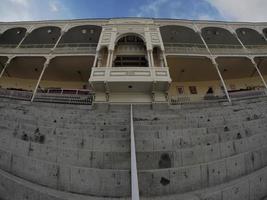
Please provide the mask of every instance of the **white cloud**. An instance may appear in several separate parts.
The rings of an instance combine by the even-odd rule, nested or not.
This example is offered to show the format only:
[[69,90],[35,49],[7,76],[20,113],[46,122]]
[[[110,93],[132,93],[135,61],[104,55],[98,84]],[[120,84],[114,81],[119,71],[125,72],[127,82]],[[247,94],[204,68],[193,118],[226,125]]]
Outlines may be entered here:
[[243,21],[267,21],[267,11],[266,13],[267,7],[267,1],[265,0],[204,0],[206,1],[216,8],[223,17],[230,20]]
[[49,4],[50,10],[53,12],[58,12],[60,10],[58,2],[54,1],[50,1]]
[[168,2],[170,1],[168,0],[155,0],[150,3],[144,5],[139,8],[139,12],[137,13],[137,17],[143,17],[148,16],[155,17],[159,17],[159,12],[162,6]]
[[61,19],[72,18],[72,14],[70,10],[64,5],[62,0],[1,0],[0,13],[0,21],[23,21],[38,20]]

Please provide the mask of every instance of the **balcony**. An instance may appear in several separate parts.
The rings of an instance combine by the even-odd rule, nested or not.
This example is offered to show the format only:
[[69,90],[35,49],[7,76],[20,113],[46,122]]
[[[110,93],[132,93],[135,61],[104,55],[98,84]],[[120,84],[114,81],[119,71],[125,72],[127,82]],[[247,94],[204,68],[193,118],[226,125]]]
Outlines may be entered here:
[[168,68],[144,67],[115,67],[111,68],[107,67],[98,67],[92,69],[92,74],[90,80],[92,82],[145,82],[159,82],[164,81],[162,82],[167,82],[171,81]]
[[[97,68],[92,68],[91,76],[89,80],[96,93],[96,102],[100,93],[102,93],[102,96],[107,93],[114,98],[116,102],[129,102],[134,99],[136,103],[137,102],[151,102],[150,98],[153,92],[162,101],[164,101],[164,95],[168,89],[169,85],[171,81],[168,68],[152,67],[115,67],[111,68],[105,67],[99,67]],[[129,99],[125,99],[128,97]]]

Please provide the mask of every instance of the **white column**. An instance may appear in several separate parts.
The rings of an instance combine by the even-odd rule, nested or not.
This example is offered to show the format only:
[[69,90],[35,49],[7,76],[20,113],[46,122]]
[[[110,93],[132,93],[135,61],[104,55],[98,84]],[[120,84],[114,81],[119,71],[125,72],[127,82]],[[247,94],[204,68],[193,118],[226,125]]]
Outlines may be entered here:
[[32,25],[29,29],[29,33],[28,31],[26,32],[24,37],[23,38],[17,46],[16,48],[19,48],[23,42],[27,37],[29,35],[33,28],[33,27]]
[[62,37],[63,37],[65,33],[63,30],[60,36],[54,46],[51,51],[54,51],[58,45]]
[[212,60],[212,62],[214,66],[215,67],[217,72],[219,76],[224,89],[226,95],[229,102],[231,103],[231,99],[229,95],[228,90],[226,86],[225,82],[220,72],[218,63],[216,61],[213,57]]
[[230,27],[232,31],[233,34],[238,41],[246,52],[249,53],[251,52],[245,47],[245,46],[238,36],[234,29],[231,27]]
[[162,51],[163,59],[164,59],[164,63],[165,67],[168,67],[168,65],[165,53],[166,52]]
[[257,71],[266,89],[267,89],[267,85],[265,80],[260,71],[257,64],[253,58],[250,58],[250,59],[253,64],[253,65]]
[[212,61],[213,64],[216,69],[217,72],[219,76],[224,89],[226,95],[229,102],[231,103],[231,99],[228,92],[226,85],[222,76],[219,69],[218,64],[215,59],[214,56],[210,50],[206,42],[202,36],[202,35],[197,26],[194,23],[194,26],[202,41],[211,57]]
[[131,106],[130,118],[131,128],[131,199],[134,200],[139,200],[139,190],[138,177],[137,166],[136,155],[135,138],[134,133],[133,116],[133,112],[132,103]]
[[47,59],[47,61],[45,62],[42,70],[37,83],[33,92],[32,99],[31,97],[31,102],[33,102],[35,96],[38,89],[39,85],[44,73],[46,68],[48,67],[50,60],[51,59]]
[[0,75],[0,79],[2,77],[6,69],[10,63],[12,59],[13,58],[8,58],[7,62],[5,63],[4,67],[1,72]]

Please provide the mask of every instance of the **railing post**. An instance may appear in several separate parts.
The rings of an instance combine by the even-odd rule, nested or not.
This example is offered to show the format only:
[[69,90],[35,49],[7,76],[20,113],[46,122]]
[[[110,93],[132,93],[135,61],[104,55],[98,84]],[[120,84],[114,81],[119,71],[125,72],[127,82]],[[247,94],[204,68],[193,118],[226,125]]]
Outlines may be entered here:
[[44,64],[42,71],[40,75],[37,83],[33,92],[32,99],[31,97],[31,102],[33,102],[35,96],[39,86],[41,80],[45,71],[45,70],[49,64],[50,60],[51,59],[47,59],[45,63]]
[[133,116],[133,107],[131,103],[130,121],[131,123],[131,158],[131,194],[132,200],[139,200],[139,187],[138,182],[137,165],[136,156],[135,139],[134,133]]

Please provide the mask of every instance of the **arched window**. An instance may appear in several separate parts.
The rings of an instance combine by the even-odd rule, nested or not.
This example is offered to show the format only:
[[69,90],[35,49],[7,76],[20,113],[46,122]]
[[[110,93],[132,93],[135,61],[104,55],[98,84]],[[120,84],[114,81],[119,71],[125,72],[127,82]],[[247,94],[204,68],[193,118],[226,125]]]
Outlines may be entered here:
[[115,54],[113,58],[113,66],[116,67],[146,67],[148,66],[147,55],[146,46],[144,41],[139,35],[135,34],[128,34],[121,37],[117,40],[117,42],[115,48]]

